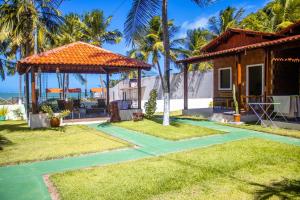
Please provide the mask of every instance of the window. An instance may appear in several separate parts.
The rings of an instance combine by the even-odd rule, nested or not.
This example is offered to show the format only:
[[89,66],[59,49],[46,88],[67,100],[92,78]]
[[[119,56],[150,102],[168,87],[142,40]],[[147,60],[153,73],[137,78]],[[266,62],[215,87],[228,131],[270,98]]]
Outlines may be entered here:
[[219,90],[231,90],[232,88],[232,79],[231,68],[222,68],[220,69],[219,70],[218,78],[219,82]]

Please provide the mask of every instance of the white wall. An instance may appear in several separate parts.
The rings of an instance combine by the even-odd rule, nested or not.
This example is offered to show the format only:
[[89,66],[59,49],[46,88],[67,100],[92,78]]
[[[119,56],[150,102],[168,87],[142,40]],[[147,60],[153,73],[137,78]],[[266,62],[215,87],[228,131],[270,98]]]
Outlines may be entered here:
[[[212,71],[210,71],[203,73],[196,71],[188,73],[188,93],[189,99],[188,108],[207,108],[212,100],[213,94],[213,75]],[[163,94],[160,77],[156,76],[142,78],[142,108],[144,108],[144,102],[148,101],[150,92],[152,89],[156,89],[158,94],[157,101],[157,112],[163,112]],[[171,102],[170,100],[171,111],[179,110],[183,110],[183,73],[176,74],[171,74],[170,80],[171,92]],[[110,100],[122,100],[122,88],[128,88],[129,84],[128,80],[122,81],[112,88],[110,88]]]
[[[199,98],[197,99],[189,99],[188,102],[188,107],[189,109],[196,108],[208,108],[213,99],[211,98]],[[184,103],[183,99],[171,99],[170,102],[170,111],[184,110]],[[156,112],[163,112],[163,108],[164,104],[163,100],[157,100],[157,108]],[[143,100],[142,103],[142,107],[144,111],[144,105],[147,100]]]
[[19,108],[20,108],[20,109],[23,114],[23,119],[26,119],[25,107],[24,104],[15,104],[13,105],[0,105],[0,108],[4,107],[3,106],[8,108],[8,113],[6,117],[6,120],[17,120],[17,115],[16,117],[13,111]]

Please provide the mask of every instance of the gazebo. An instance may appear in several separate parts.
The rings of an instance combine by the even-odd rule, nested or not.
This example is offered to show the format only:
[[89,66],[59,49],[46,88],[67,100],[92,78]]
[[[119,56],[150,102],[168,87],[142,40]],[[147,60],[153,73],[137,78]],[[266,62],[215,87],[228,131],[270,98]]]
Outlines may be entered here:
[[[135,59],[129,58],[124,56],[84,42],[75,42],[42,53],[30,56],[18,61],[17,66],[17,70],[20,75],[25,74],[25,88],[27,111],[29,110],[29,74],[31,74],[31,91],[36,91],[36,73],[69,73],[92,74],[106,74],[107,83],[106,87],[107,105],[109,104],[109,75],[114,73],[125,72],[132,70],[138,70],[138,108],[141,109],[141,70],[150,70],[152,66],[148,64]],[[36,114],[38,111],[36,92],[31,92],[32,108],[32,114]]]

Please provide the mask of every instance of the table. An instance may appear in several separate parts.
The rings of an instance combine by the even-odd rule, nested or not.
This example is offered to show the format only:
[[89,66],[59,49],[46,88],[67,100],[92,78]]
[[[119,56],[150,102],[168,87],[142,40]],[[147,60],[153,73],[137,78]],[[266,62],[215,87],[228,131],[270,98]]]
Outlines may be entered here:
[[[262,125],[266,126],[266,125],[263,120],[263,117],[266,116],[266,118],[270,121],[273,126],[277,127],[273,120],[278,114],[277,112],[273,118],[272,116],[274,113],[274,109],[269,115],[269,112],[268,112],[272,105],[273,106],[277,106],[281,104],[279,103],[273,103],[275,102],[267,103],[261,102],[257,102],[255,103],[248,103],[248,105],[253,111],[258,118],[258,121],[256,123],[257,125],[260,121]],[[262,112],[262,114],[258,111],[261,110]],[[260,109],[258,110],[254,109],[257,108],[256,107]],[[278,113],[282,115],[283,117],[282,113]]]

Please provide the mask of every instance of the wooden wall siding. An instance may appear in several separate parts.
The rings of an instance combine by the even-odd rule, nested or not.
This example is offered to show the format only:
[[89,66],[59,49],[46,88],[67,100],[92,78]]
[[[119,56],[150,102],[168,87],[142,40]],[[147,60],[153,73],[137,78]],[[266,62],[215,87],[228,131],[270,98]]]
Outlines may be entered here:
[[247,34],[243,33],[239,34],[237,33],[225,40],[213,49],[209,50],[212,51],[218,51],[231,48],[238,47],[251,44],[267,41],[269,41],[270,40],[262,36],[252,35]]
[[231,67],[232,73],[232,83],[235,83],[236,78],[235,80],[236,69],[235,64],[236,64],[235,60],[235,56],[227,56],[229,57],[224,57],[216,59],[213,62],[214,72],[213,70],[214,92],[214,97],[227,97],[232,96],[232,90],[219,90],[218,85],[219,87],[218,73],[220,68],[222,68]]

